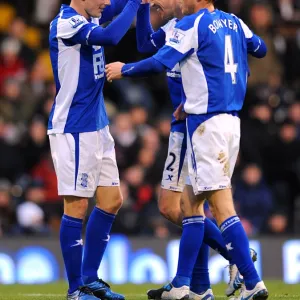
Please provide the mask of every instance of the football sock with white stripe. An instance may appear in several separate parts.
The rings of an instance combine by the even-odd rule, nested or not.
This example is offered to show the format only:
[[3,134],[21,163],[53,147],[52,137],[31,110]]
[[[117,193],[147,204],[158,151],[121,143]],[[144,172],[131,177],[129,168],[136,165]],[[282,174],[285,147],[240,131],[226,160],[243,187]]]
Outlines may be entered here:
[[97,280],[98,278],[97,272],[104,254],[107,245],[110,238],[110,233],[112,225],[115,219],[115,215],[106,212],[96,207],[95,207],[90,216],[87,224],[83,263],[82,266],[82,270],[83,280],[85,284],[91,283]]
[[182,222],[182,226],[183,230],[180,242],[178,264],[177,273],[175,277],[172,282],[174,287],[180,287],[184,285],[189,286],[191,279],[196,260],[203,240],[204,230],[204,216],[194,216],[192,217],[184,218]]
[[70,294],[77,290],[83,283],[81,275],[82,257],[83,242],[81,235],[83,220],[63,215],[61,223],[60,232],[60,243],[63,257],[68,279],[69,285],[69,292]]
[[209,271],[208,267],[209,247],[204,243],[202,243],[193,271],[190,287],[191,291],[197,294],[201,294],[205,292],[212,287],[210,286]]
[[247,236],[238,216],[234,216],[229,218],[222,223],[220,227],[222,234],[226,244],[226,247],[232,260],[232,263],[237,265],[239,272],[244,276],[245,283],[247,290],[252,290],[255,286],[260,280],[257,272],[254,266],[249,250],[249,242]]

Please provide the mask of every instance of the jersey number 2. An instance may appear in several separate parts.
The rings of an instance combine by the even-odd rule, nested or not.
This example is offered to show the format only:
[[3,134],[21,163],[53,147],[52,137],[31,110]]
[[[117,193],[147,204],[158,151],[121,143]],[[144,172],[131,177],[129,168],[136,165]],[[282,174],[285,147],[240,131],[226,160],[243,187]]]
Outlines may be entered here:
[[169,171],[173,172],[174,170],[172,167],[175,162],[176,158],[176,155],[172,152],[170,152],[169,155],[170,157],[171,155],[172,159],[171,163],[167,166],[166,170]]
[[225,52],[224,61],[225,69],[225,73],[229,73],[231,74],[232,84],[236,84],[237,83],[236,79],[236,75],[238,66],[238,64],[234,63],[234,56],[232,44],[232,39],[230,35],[226,35],[225,38]]

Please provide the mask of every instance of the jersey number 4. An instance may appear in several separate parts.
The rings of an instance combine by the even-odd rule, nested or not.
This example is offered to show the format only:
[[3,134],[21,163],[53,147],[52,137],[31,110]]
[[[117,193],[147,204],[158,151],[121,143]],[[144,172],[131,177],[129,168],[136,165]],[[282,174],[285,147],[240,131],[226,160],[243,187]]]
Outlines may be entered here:
[[226,35],[225,38],[225,52],[224,61],[225,69],[225,73],[229,73],[231,74],[232,84],[236,84],[237,83],[236,76],[238,65],[237,63],[234,63],[234,56],[232,43],[232,39],[230,35]]

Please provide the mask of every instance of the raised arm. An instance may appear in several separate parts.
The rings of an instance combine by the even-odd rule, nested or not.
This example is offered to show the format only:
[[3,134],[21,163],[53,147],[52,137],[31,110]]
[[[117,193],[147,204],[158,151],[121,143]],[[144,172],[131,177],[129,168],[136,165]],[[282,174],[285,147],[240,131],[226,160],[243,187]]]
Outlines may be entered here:
[[112,21],[114,17],[120,14],[123,10],[128,2],[128,0],[110,0],[111,4],[105,8],[99,21],[99,24],[103,24],[109,21]]
[[140,5],[137,16],[136,27],[136,31],[137,47],[139,52],[146,53],[154,53],[165,44],[165,32],[161,27],[158,31],[154,32],[150,22],[150,6],[148,3]]
[[79,15],[74,18],[66,19],[62,19],[59,21],[57,37],[72,43],[75,44],[104,46],[109,45],[116,45],[122,38],[125,35],[133,21],[138,9],[140,4],[140,0],[128,0],[128,1],[124,9],[118,17],[114,20],[105,28],[95,24],[89,22],[83,17]]

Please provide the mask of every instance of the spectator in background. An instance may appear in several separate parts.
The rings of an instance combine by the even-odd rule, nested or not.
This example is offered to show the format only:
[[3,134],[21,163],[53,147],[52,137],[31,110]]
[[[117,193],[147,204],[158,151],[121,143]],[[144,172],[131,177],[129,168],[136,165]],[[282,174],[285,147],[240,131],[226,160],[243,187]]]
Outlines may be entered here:
[[252,235],[258,233],[263,229],[266,220],[271,213],[273,208],[274,202],[273,196],[270,188],[264,181],[262,174],[262,170],[256,165],[252,164],[246,166],[243,172],[241,180],[236,184],[234,191],[234,197],[236,208],[245,224],[248,230],[248,234]]
[[145,170],[139,165],[135,165],[130,167],[126,170],[122,179],[128,183],[129,194],[135,201],[133,207],[134,211],[140,214],[146,205],[153,200],[154,196],[154,190],[152,185],[145,182]]
[[300,102],[294,102],[289,108],[288,113],[288,117],[293,123],[296,127],[297,133],[297,139],[299,142],[300,138]]
[[10,181],[13,182],[22,174],[23,170],[24,163],[20,146],[18,143],[19,141],[19,134],[14,125],[5,122],[0,114],[0,151],[1,155],[0,156],[0,178],[5,178]]
[[27,45],[24,41],[25,39],[26,32],[28,28],[25,22],[22,18],[18,17],[18,18],[13,19],[13,21],[10,25],[9,30],[7,37],[13,38],[19,45],[20,48],[19,57],[23,58],[27,58],[23,60],[23,61],[26,68],[31,69],[32,66],[35,61],[36,57],[36,55],[35,51],[28,46]]
[[139,136],[142,136],[147,132],[145,131],[151,127],[147,124],[148,122],[148,112],[145,107],[144,107],[140,105],[136,105],[132,106],[129,113],[130,113],[131,121],[133,125]]
[[52,1],[46,0],[36,0],[34,18],[38,25],[48,26],[54,14],[56,13],[61,1],[59,0],[50,0]]
[[264,162],[265,170],[267,175],[268,181],[273,183],[274,191],[276,198],[276,210],[289,215],[289,222],[288,227],[290,231],[292,227],[294,219],[293,217],[294,207],[294,200],[299,193],[299,188],[300,184],[299,180],[300,176],[300,155],[299,157],[300,149],[300,142],[297,138],[297,130],[295,125],[291,121],[287,120],[281,127],[277,137],[266,150],[264,156]]
[[[40,159],[36,165],[32,168],[30,173],[33,181],[39,183],[39,191],[43,196],[42,200],[39,204],[43,211],[45,215],[44,219],[47,224],[50,231],[58,234],[60,227],[61,216],[63,215],[63,205],[62,207],[63,200],[57,193],[57,180],[51,155],[47,147],[47,151],[40,153]],[[37,149],[38,151],[41,149]]]
[[275,213],[270,217],[268,221],[266,231],[265,229],[264,233],[269,234],[275,235],[282,234],[287,234],[288,232],[288,220],[285,214],[281,212],[276,212],[278,213]]
[[9,78],[4,82],[3,91],[3,95],[0,99],[0,114],[4,119],[7,122],[19,127],[19,130],[22,130],[22,127],[25,127],[32,116],[34,110],[34,106],[31,100],[30,101],[29,91],[22,85],[20,81],[14,78]]
[[30,125],[28,135],[23,142],[23,147],[22,149],[24,154],[25,168],[25,172],[31,172],[37,163],[39,163],[45,153],[48,153],[49,149],[49,141],[46,132],[47,132],[45,124],[44,119],[38,116],[36,116],[32,121]]
[[271,141],[273,133],[275,129],[271,121],[272,119],[272,111],[270,107],[266,104],[262,103],[258,103],[251,108],[250,113],[250,118],[246,120],[242,120],[241,129],[244,134],[241,138],[241,151],[243,158],[246,162],[254,162],[262,166],[263,160],[263,154],[266,147],[268,147]]
[[5,83],[8,79],[13,77],[15,81],[16,80],[21,81],[19,82],[25,81],[26,75],[26,71],[23,59],[20,58],[20,54],[21,46],[19,42],[15,39],[10,37],[2,41],[0,49],[0,70],[1,68],[0,77],[0,96],[4,93],[5,88],[4,87]]
[[278,6],[282,19],[288,21],[300,21],[300,5],[299,1],[291,0],[278,0]]
[[249,78],[249,86],[254,86],[260,84],[264,84],[268,83],[269,78],[271,74],[276,74],[281,76],[283,73],[283,67],[280,61],[274,45],[274,43],[271,29],[274,25],[274,16],[271,7],[262,3],[255,3],[250,9],[250,21],[252,25],[253,29],[265,42],[267,46],[268,50],[268,55],[262,60],[256,60],[249,56],[249,68],[251,71],[251,75]]
[[33,181],[30,185],[25,192],[25,197],[24,202],[17,206],[16,212],[17,214],[17,220],[23,234],[33,235],[37,235],[39,234],[44,235],[48,233],[48,229],[45,223],[45,216],[44,212],[41,207],[41,203],[45,202],[45,195],[42,183],[37,181]]
[[43,96],[46,89],[47,80],[49,79],[49,69],[45,63],[45,62],[42,56],[40,56],[35,62],[30,73],[30,80],[29,82],[31,90],[31,94],[34,99],[37,99]]
[[116,158],[118,162],[120,173],[125,169],[136,162],[140,146],[140,142],[138,134],[134,127],[130,117],[130,113],[121,113],[116,116],[111,127],[111,131],[115,141]]
[[11,183],[7,180],[2,178],[1,180],[0,178],[0,237],[13,234],[17,232],[16,219],[14,203],[13,202],[11,192]]

